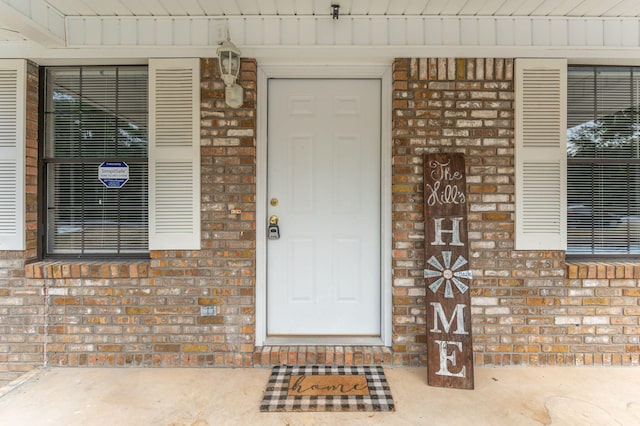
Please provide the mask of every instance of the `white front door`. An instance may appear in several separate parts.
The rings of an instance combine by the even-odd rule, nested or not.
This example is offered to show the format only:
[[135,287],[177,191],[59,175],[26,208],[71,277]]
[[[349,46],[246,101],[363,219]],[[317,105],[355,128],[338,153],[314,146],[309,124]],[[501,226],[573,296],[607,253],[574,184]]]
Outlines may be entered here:
[[280,239],[267,241],[267,336],[381,336],[380,219],[380,121],[381,81],[372,79],[270,79],[268,85],[268,217],[274,215],[279,219]]

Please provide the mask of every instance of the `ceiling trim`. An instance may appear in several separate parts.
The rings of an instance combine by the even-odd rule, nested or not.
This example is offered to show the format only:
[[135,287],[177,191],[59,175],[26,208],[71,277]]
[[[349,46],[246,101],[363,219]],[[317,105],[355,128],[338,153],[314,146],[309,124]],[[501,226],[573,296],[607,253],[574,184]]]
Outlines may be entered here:
[[47,47],[60,47],[65,46],[66,42],[65,33],[65,18],[62,14],[45,2],[34,0],[22,0],[18,2],[9,0],[0,0],[0,22],[14,30],[20,33],[28,39]]
[[[6,0],[0,0],[0,13],[8,9],[31,23],[27,28],[40,33],[38,38],[44,43],[14,41],[0,42],[0,58],[16,57],[29,58],[41,64],[63,63],[73,61],[80,63],[144,62],[151,57],[213,57],[218,44],[226,37],[228,28],[232,40],[242,51],[243,55],[265,62],[282,60],[288,62],[303,58],[319,61],[364,61],[386,63],[394,57],[562,57],[586,62],[590,60],[640,62],[640,22],[634,18],[506,17],[420,16],[342,16],[337,20],[322,16],[176,17],[138,17],[126,16],[92,17],[70,16],[63,18],[64,38],[49,35],[49,31],[35,21],[45,24],[44,9],[28,12],[33,19],[26,17],[27,9],[18,10]],[[55,27],[60,26],[60,15],[53,12]]]
[[239,46],[298,46],[303,47],[326,46],[378,47],[389,46],[408,46],[503,47],[520,46],[524,47],[613,48],[640,47],[640,22],[634,18],[474,17],[425,17],[419,16],[387,17],[346,16],[336,20],[326,17],[197,17],[67,17],[67,47],[152,47],[156,46],[175,47],[192,47],[215,46],[225,38],[227,25],[234,43]]

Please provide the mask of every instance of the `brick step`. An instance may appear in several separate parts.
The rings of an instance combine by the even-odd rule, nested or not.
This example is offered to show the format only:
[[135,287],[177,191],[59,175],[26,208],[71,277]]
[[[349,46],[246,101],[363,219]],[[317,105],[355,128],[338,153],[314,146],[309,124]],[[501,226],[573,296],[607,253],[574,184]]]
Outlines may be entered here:
[[391,348],[379,346],[264,346],[255,348],[253,354],[254,366],[270,366],[283,364],[294,365],[376,365],[391,366],[393,358]]

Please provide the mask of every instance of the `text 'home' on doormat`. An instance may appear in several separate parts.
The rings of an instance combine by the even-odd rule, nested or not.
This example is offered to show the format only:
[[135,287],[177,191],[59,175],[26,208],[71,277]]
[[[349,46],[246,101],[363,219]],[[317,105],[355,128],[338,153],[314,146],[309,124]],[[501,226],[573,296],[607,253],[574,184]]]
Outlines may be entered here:
[[261,411],[272,412],[297,411],[395,411],[395,406],[382,366],[291,366],[283,365],[273,367],[272,373],[269,379],[260,408]]

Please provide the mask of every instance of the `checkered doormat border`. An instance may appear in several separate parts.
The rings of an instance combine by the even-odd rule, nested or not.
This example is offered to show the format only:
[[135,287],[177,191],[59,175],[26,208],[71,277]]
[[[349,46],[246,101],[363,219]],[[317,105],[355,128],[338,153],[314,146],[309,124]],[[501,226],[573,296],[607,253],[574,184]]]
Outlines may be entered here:
[[[395,411],[395,406],[382,366],[294,366],[282,365],[273,367],[260,407],[260,411],[272,412],[279,411]],[[291,376],[300,376],[303,375],[365,375],[370,394],[366,396],[353,395],[345,396],[289,396],[288,391]]]

